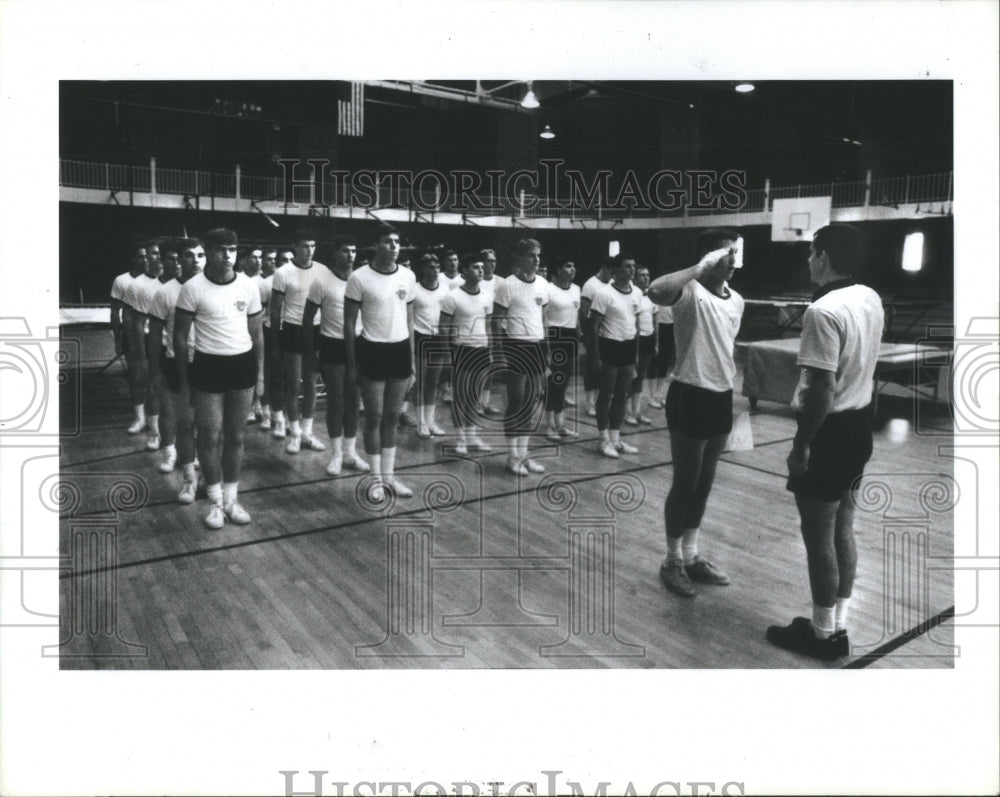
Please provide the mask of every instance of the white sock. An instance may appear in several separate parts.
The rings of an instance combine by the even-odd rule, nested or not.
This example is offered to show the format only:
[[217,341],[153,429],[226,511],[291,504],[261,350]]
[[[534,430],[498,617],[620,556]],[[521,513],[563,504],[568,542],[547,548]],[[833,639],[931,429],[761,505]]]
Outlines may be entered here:
[[396,454],[396,447],[389,448],[383,448],[381,452],[382,470],[382,474],[385,478],[390,479],[393,477]]
[[211,503],[221,506],[223,503],[222,483],[215,483],[217,484],[207,485],[206,489],[208,498]]
[[293,437],[301,437],[301,425],[299,420],[292,420],[290,426],[290,432]]
[[555,429],[555,416],[554,412],[550,411],[545,411],[545,423],[547,428],[551,429]]
[[597,391],[586,391],[586,396],[588,403],[589,407],[594,407],[596,404]]
[[613,445],[617,445],[620,440],[620,430],[616,429],[609,429],[609,437],[610,441]]
[[134,409],[136,418],[139,421],[145,422],[146,419],[144,405],[140,404],[141,405],[134,405]]
[[314,418],[303,418],[301,422],[302,434],[306,437],[312,437]]
[[262,414],[264,418],[271,419],[271,409],[269,405],[263,404],[261,408]]
[[175,444],[171,444],[164,447],[165,457],[167,458],[176,457],[176,448]]
[[223,482],[221,486],[222,498],[224,506],[229,506],[235,503],[237,499],[238,485],[236,482],[228,483]]
[[675,559],[683,559],[682,546],[682,537],[678,537],[676,538],[667,536],[667,546],[668,550],[667,557],[668,560]]
[[273,413],[273,420],[277,423],[284,423],[285,419],[284,410],[275,410]]
[[699,528],[685,529],[682,539],[682,545],[683,557],[685,564],[693,564],[698,555],[698,536]]
[[521,435],[516,438],[516,447],[518,459],[524,460],[528,458],[528,445],[529,437],[526,435]]
[[352,458],[352,459],[357,458],[356,445],[357,437],[345,437],[344,440],[346,455]]
[[405,400],[402,404],[400,412],[400,414],[406,413],[409,408],[409,402]]
[[344,438],[342,436],[331,439],[332,447],[332,457],[342,457],[343,453],[343,444]]
[[506,440],[510,451],[509,455],[511,459],[515,460],[519,459],[518,442],[518,437],[507,437]]
[[197,482],[197,476],[196,469],[193,462],[182,465],[184,480],[187,482]]
[[435,425],[436,415],[436,404],[425,405],[425,420],[427,425],[430,426]]
[[836,630],[846,630],[851,597],[838,598],[835,607],[835,626]]
[[599,431],[600,438],[602,443],[610,443],[609,430],[605,429]]
[[818,639],[826,639],[830,637],[836,629],[835,622],[836,606],[824,607],[814,603],[812,613],[812,628]]
[[457,432],[459,441],[463,446],[468,442],[466,429],[462,427],[457,427]]
[[147,417],[147,424],[149,427],[151,435],[155,436],[159,436],[158,414],[152,414]]
[[426,409],[427,405],[416,405],[417,416],[417,420],[418,428],[422,428],[428,425],[426,418]]
[[561,411],[553,414],[553,427],[557,430],[563,428],[565,424],[564,417],[564,412]]

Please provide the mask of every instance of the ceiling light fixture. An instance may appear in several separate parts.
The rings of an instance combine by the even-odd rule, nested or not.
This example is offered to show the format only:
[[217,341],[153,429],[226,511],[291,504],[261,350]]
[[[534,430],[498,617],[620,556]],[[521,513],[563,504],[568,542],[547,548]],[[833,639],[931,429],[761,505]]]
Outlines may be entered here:
[[734,89],[737,93],[746,94],[754,91],[755,89],[754,84],[747,82],[742,82],[735,85]]
[[530,109],[538,108],[540,104],[532,88],[533,84],[530,80],[527,84],[527,90],[521,102],[522,107]]
[[546,124],[543,129],[540,133],[540,138],[547,139],[553,139],[556,137],[550,126],[551,125]]

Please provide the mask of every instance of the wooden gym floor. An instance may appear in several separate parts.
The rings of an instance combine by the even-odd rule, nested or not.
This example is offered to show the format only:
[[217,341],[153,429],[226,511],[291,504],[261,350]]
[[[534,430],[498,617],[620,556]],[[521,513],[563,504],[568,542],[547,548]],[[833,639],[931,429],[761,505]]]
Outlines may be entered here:
[[[785,462],[795,425],[788,408],[762,401],[751,417],[753,449],[724,453],[702,528],[700,550],[730,574],[730,587],[701,587],[693,600],[672,595],[660,584],[656,571],[665,551],[661,509],[671,481],[670,452],[662,411],[649,411],[654,426],[623,431],[641,453],[612,461],[596,454],[596,424],[577,407],[580,439],[556,446],[537,435],[531,445],[548,472],[520,480],[503,470],[503,452],[458,458],[446,440],[422,441],[409,429],[401,430],[397,472],[416,494],[389,507],[367,503],[362,475],[325,476],[328,452],[286,455],[283,445],[255,427],[248,427],[240,498],[254,522],[211,532],[201,524],[207,502],[178,506],[181,473],[159,474],[160,453],[144,451],[145,437],[125,434],[130,415],[124,374],[113,369],[102,375],[86,370],[80,377],[81,407],[63,406],[63,424],[79,422],[80,434],[64,438],[61,454],[62,482],[73,496],[60,519],[61,552],[74,564],[60,577],[61,667],[70,669],[665,668],[952,668],[953,573],[946,563],[953,552],[952,461],[937,452],[952,424],[948,415],[922,405],[918,430],[911,398],[882,398],[874,453],[856,522],[860,566],[850,621],[852,655],[831,665],[776,649],[763,638],[767,626],[811,611],[803,550],[793,498],[785,489]],[[316,429],[326,441],[323,399],[319,400]],[[737,412],[750,411],[745,399],[738,398]]]

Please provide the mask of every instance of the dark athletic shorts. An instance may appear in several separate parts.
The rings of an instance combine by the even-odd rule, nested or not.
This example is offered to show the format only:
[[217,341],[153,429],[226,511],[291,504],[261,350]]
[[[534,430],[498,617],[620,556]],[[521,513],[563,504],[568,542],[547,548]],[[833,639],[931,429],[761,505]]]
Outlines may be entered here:
[[827,501],[839,500],[845,491],[856,489],[873,450],[870,408],[833,413],[827,416],[811,443],[807,471],[799,476],[788,476],[787,489],[796,494]]
[[722,392],[712,391],[673,380],[668,390],[665,411],[668,429],[672,432],[677,432],[694,439],[703,440],[722,435],[727,435],[731,432],[733,419],[732,415],[733,397],[732,390]]
[[418,371],[424,372],[427,368],[439,368],[446,367],[452,364],[452,354],[451,347],[445,337],[441,335],[429,335],[414,331],[414,344]]
[[[305,342],[301,325],[290,324],[286,322],[282,325],[280,333],[281,345],[282,350],[289,353],[302,354],[305,352]],[[314,337],[318,335],[318,327],[313,328]]]
[[341,365],[346,365],[346,348],[344,339],[339,339],[321,335],[317,335],[317,349],[319,362],[326,364]]
[[609,366],[620,367],[635,365],[637,361],[637,345],[635,339],[622,341],[601,337],[598,341],[598,351],[602,363]]
[[540,379],[545,372],[546,367],[543,344],[539,341],[532,341],[509,338],[504,338],[501,347],[501,356],[504,369],[510,374],[531,376]]
[[257,379],[257,364],[253,350],[237,355],[215,355],[196,352],[195,357],[190,367],[190,385],[203,392],[210,393],[223,393],[229,391],[253,389]]
[[[165,385],[169,391],[176,394],[180,393],[180,387],[179,376],[175,358],[168,357],[166,353],[166,347],[161,348],[160,369],[163,376]],[[191,379],[191,364],[189,363],[187,367],[187,373],[189,384]]]
[[638,357],[653,357],[656,350],[656,332],[646,336],[639,336],[638,351]]
[[372,342],[362,337],[358,339],[357,356],[357,368],[362,376],[371,381],[386,381],[390,379],[408,379],[412,374],[412,357],[409,338],[391,343]]

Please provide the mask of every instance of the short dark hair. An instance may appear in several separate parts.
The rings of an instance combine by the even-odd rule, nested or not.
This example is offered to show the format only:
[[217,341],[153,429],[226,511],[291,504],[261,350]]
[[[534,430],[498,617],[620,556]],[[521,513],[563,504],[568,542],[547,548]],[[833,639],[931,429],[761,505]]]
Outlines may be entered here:
[[536,248],[541,249],[541,243],[534,239],[526,238],[518,241],[514,249],[514,255],[519,256],[529,254],[532,249]]
[[631,260],[635,262],[635,257],[628,253],[624,252],[620,252],[611,258],[610,267],[616,269],[620,267],[625,260]]
[[227,228],[217,228],[207,232],[204,236],[204,246],[206,250],[226,246],[233,246],[238,245],[238,239],[235,232]]
[[836,273],[846,276],[854,275],[861,266],[864,258],[864,243],[861,231],[852,225],[844,224],[830,224],[819,229],[814,235],[812,243],[813,248],[817,253],[825,251],[828,256],[830,266]]
[[698,258],[717,249],[721,248],[720,243],[726,241],[735,241],[741,237],[735,229],[729,228],[709,228],[698,233],[696,244],[698,252]]
[[479,254],[473,253],[467,253],[460,258],[460,269],[464,270],[468,267],[476,263],[483,263],[483,259]]
[[452,256],[458,256],[458,254],[454,249],[449,249],[444,252],[442,258],[446,259]]
[[293,239],[293,244],[297,244],[306,241],[316,241],[316,234],[309,226],[303,225],[296,228]]
[[351,235],[342,234],[334,237],[332,241],[332,247],[333,251],[337,251],[346,246],[357,246],[357,240]]
[[496,255],[494,250],[490,248],[484,248],[479,252],[479,256],[483,258],[484,260],[490,257],[496,260]]
[[393,226],[384,222],[380,222],[376,229],[374,239],[376,242],[381,240],[386,236],[394,234],[399,235],[399,231]]
[[178,243],[178,253],[182,253],[187,250],[191,250],[199,247],[203,247],[201,240],[197,238],[183,238]]

